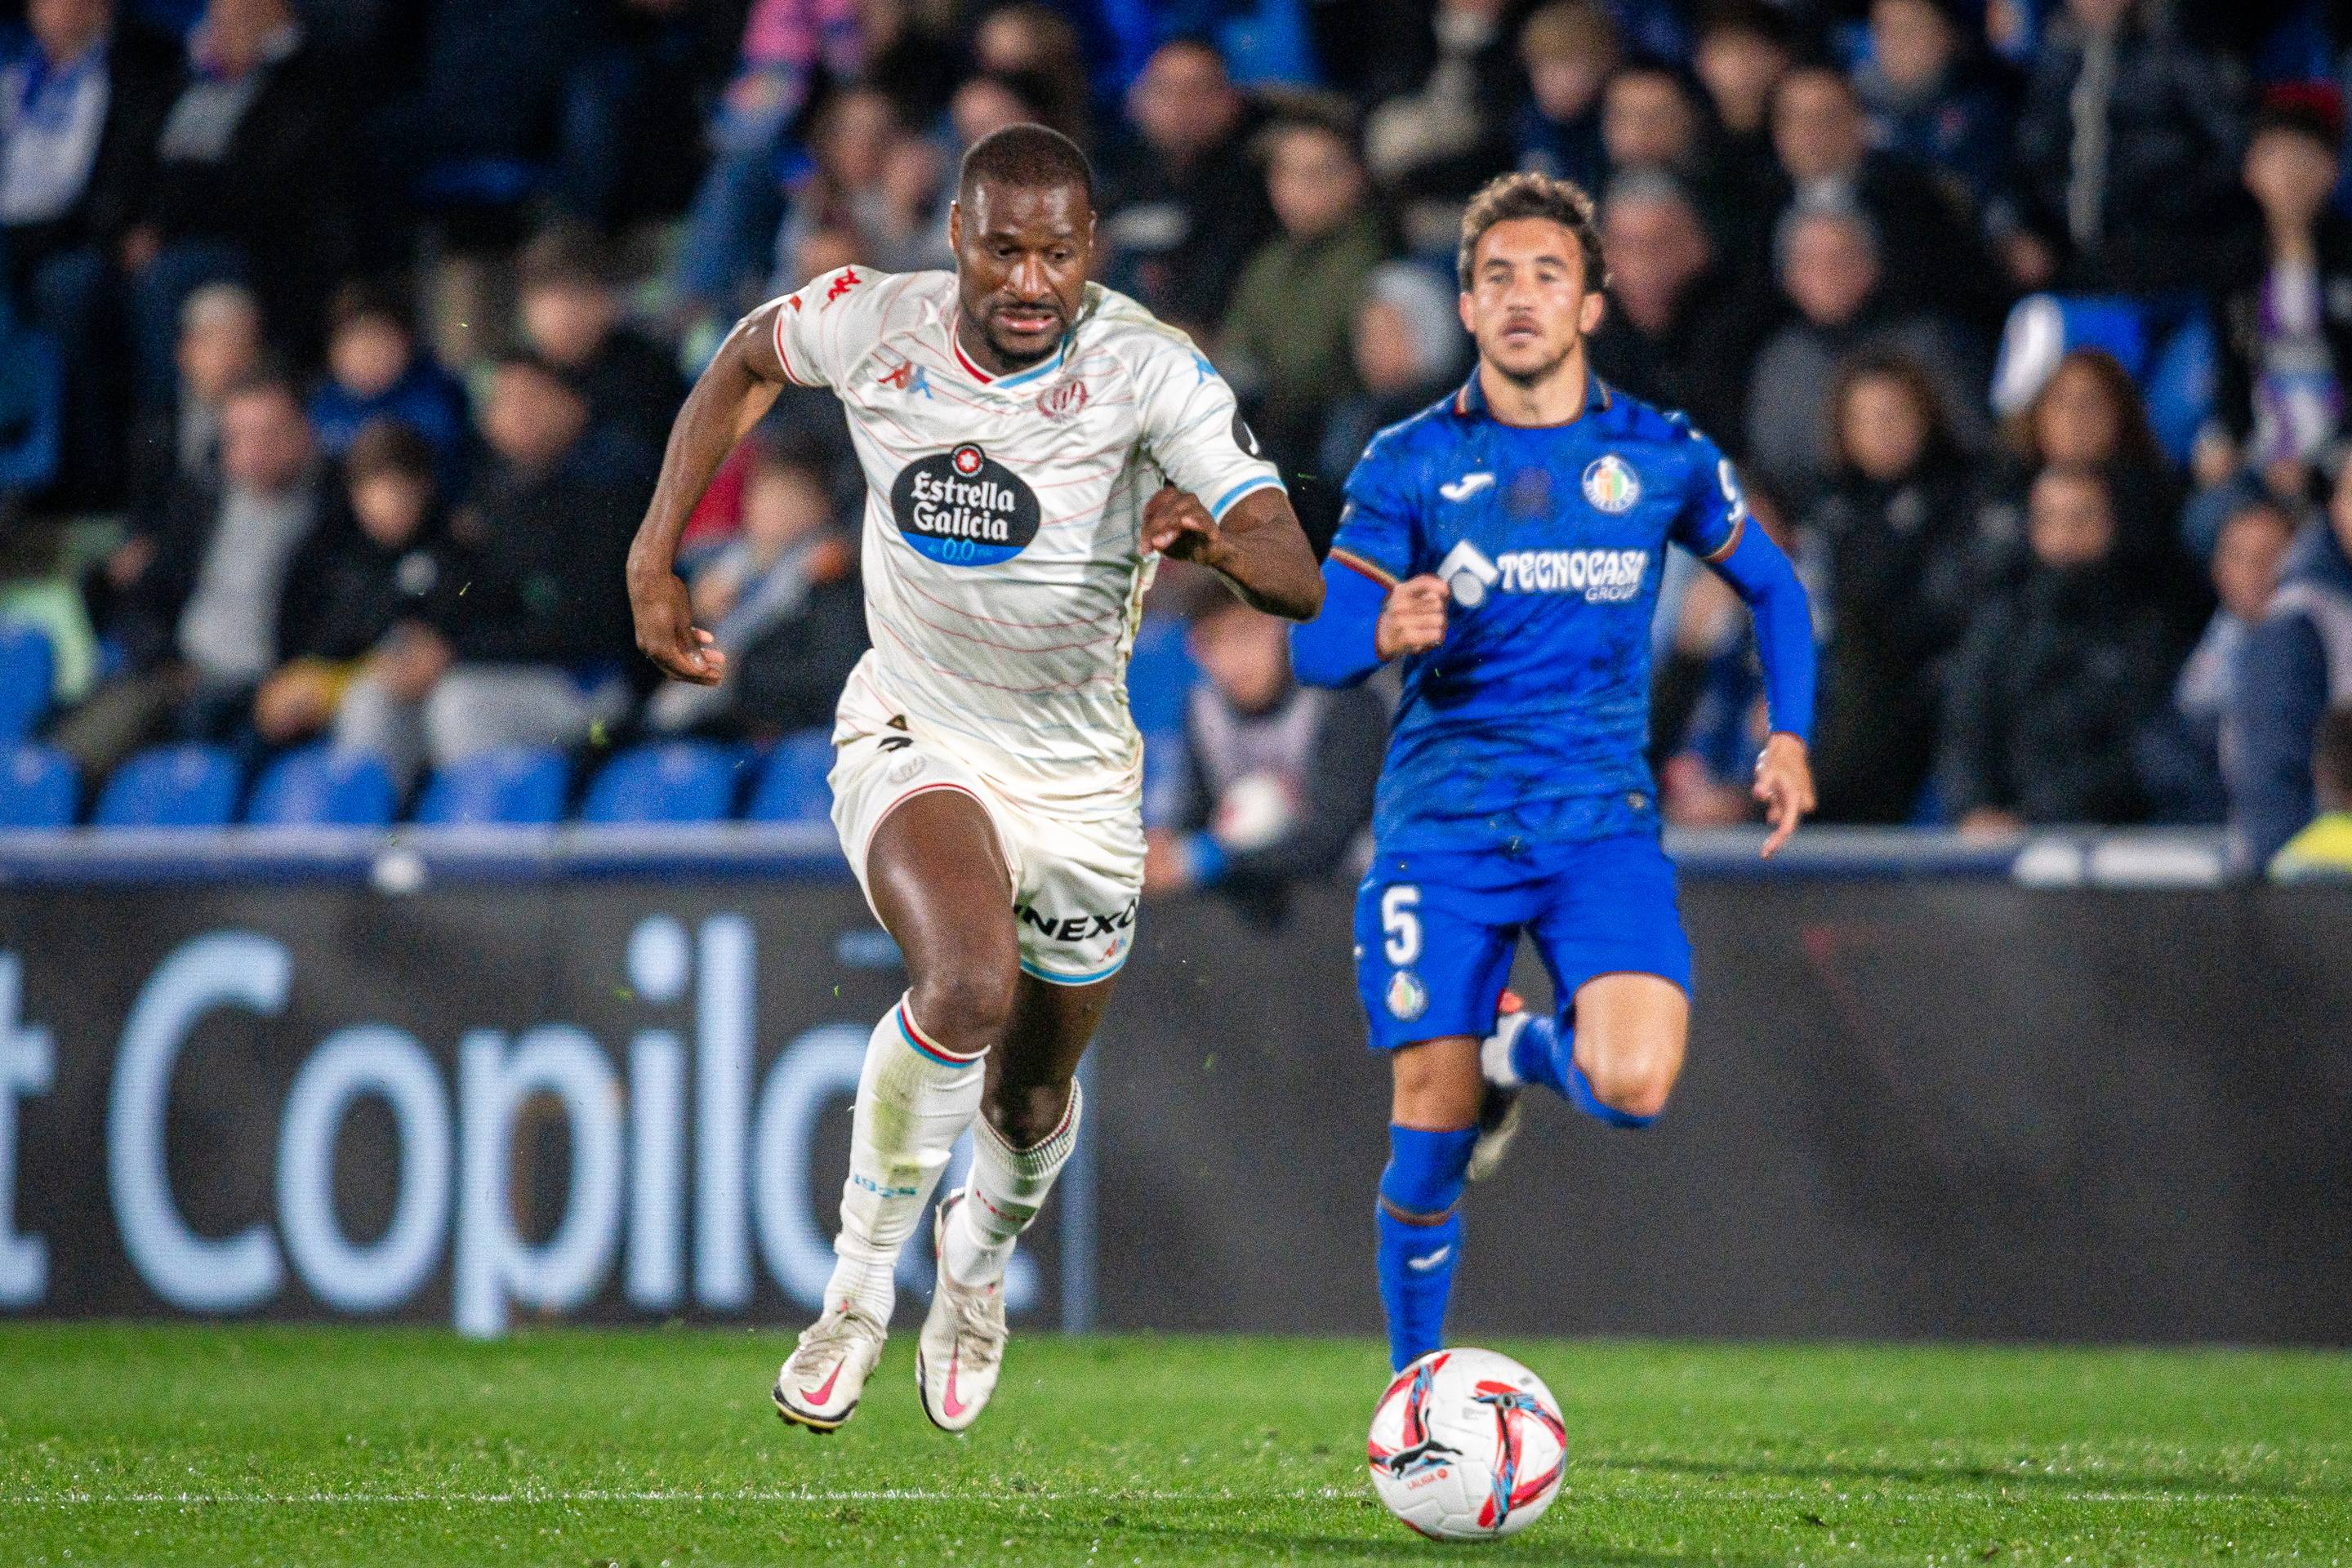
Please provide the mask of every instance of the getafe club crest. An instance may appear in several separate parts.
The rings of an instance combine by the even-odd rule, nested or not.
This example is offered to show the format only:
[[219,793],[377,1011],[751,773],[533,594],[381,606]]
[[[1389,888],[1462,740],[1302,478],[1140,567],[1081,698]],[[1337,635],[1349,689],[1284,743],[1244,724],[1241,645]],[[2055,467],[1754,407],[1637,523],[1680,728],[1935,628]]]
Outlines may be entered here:
[[1400,1021],[1410,1022],[1419,1017],[1426,1008],[1429,999],[1425,986],[1412,970],[1401,969],[1395,972],[1386,992],[1385,1001],[1389,1011]]
[[1641,492],[1640,481],[1631,467],[1617,455],[1611,453],[1594,460],[1584,471],[1581,481],[1584,497],[1592,507],[1604,513],[1614,515],[1627,511],[1638,501]]

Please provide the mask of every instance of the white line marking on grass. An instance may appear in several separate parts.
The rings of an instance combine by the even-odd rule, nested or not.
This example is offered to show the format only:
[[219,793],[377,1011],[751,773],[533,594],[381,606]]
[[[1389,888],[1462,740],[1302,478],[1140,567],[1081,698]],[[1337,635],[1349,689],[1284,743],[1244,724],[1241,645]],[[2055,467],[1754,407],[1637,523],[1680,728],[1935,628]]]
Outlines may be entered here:
[[[262,1507],[312,1505],[380,1507],[627,1503],[665,1504],[756,1503],[1112,1501],[1170,1503],[1302,1502],[1356,1495],[1354,1489],[1326,1488],[1271,1492],[1144,1490],[1114,1488],[1006,1492],[904,1489],[577,1489],[483,1491],[268,1492],[64,1492],[0,1496],[0,1507],[197,1506]],[[1871,1490],[1835,1500],[1842,1503],[2124,1504],[2253,1504],[2301,1500],[2289,1495],[2194,1492],[2045,1491],[1977,1493],[1959,1490]],[[1588,1496],[1736,1503],[1822,1502],[1819,1491],[1682,1487],[1662,1493],[1650,1489],[1590,1490]]]

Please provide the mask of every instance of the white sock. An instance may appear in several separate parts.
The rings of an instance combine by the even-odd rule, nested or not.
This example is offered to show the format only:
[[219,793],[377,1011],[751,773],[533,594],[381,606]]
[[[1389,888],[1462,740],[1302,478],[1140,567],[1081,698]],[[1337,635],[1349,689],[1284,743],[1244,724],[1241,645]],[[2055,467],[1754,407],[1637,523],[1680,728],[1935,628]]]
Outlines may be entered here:
[[960,1285],[987,1285],[1001,1280],[1019,1236],[1031,1225],[1074,1149],[1082,1110],[1082,1092],[1075,1079],[1070,1085],[1068,1106],[1059,1126],[1041,1142],[1026,1150],[1014,1150],[983,1116],[974,1121],[974,1152],[964,1199],[951,1213],[944,1238],[944,1260],[948,1272]]
[[855,1106],[849,1167],[841,1206],[842,1227],[834,1243],[837,1260],[826,1290],[827,1308],[852,1301],[887,1326],[894,1302],[894,1275],[898,1257],[929,1203],[958,1139],[978,1116],[984,1081],[984,1054],[958,1058],[920,1032],[904,998],[875,1028],[866,1049]]

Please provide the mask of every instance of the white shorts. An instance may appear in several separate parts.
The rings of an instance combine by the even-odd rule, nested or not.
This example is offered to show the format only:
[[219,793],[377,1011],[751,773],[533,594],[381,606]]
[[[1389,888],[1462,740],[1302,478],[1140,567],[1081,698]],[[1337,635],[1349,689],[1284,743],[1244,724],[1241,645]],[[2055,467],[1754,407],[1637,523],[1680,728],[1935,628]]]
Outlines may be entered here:
[[1132,950],[1143,872],[1145,847],[1139,808],[1108,819],[1083,820],[1050,814],[998,788],[936,735],[891,709],[859,671],[844,690],[833,735],[835,758],[827,778],[834,796],[833,822],[870,908],[874,905],[866,868],[872,834],[892,809],[918,794],[941,789],[960,791],[977,801],[988,817],[1013,883],[1021,968],[1052,984],[1079,986],[1115,975]]

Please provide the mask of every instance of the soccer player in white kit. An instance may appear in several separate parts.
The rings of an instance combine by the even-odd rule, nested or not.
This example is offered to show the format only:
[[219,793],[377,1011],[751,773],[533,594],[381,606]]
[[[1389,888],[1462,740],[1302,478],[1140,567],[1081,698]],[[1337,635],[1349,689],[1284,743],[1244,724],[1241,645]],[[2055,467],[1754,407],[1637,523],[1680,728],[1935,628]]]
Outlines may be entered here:
[[918,1381],[928,1415],[949,1431],[971,1426],[995,1386],[1007,1334],[1002,1294],[1005,1263],[1072,1150],[1083,1106],[1074,1073],[1132,943],[1143,859],[1140,739],[1127,709],[1125,672],[1144,592],[1162,553],[1212,568],[1253,605],[1302,621],[1320,607],[1319,570],[1274,468],[1260,454],[1225,384],[1188,340],[1127,298],[1087,282],[1095,237],[1091,172],[1077,147],[1045,127],[1019,124],[981,140],[965,154],[949,228],[957,270],[889,276],[845,267],[757,310],[738,324],[681,411],[628,570],[639,647],[671,677],[709,684],[721,678],[724,658],[693,622],[674,561],[678,534],[714,472],[788,382],[830,387],[842,401],[867,484],[862,561],[872,647],[846,683],[834,733],[834,820],[870,906],[905,953],[910,989],[873,1031],[859,1083],[835,1268],[822,1313],[782,1368],[772,1396],[785,1420],[824,1432],[849,1419],[881,1352],[893,1304],[895,1264],[962,1132],[975,1131],[971,1179],[937,1211],[938,1283],[918,1346]]

